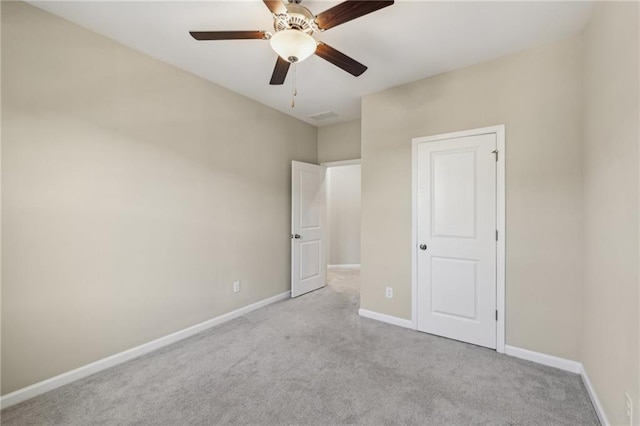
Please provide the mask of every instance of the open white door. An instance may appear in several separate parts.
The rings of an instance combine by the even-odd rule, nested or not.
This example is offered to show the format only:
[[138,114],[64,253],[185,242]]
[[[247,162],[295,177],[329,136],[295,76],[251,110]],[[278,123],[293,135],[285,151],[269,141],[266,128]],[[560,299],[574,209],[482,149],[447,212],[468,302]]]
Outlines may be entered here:
[[326,286],[326,219],[325,167],[301,162],[292,161],[292,228],[291,232],[292,244],[291,296],[295,297]]

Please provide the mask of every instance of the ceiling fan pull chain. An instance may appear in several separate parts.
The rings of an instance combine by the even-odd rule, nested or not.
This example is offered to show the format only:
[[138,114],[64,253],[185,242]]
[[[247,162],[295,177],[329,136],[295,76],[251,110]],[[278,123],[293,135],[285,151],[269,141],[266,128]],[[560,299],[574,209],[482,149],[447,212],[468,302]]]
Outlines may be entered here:
[[297,75],[296,70],[296,62],[294,62],[293,65],[293,69],[292,88],[292,97],[291,108],[295,108],[295,97],[297,96],[297,92],[296,75]]

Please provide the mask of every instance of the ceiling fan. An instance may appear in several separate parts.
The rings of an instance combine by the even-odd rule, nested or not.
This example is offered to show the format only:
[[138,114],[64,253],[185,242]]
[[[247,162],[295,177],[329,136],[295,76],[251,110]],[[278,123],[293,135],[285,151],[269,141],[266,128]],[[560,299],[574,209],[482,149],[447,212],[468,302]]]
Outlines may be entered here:
[[227,40],[250,39],[270,40],[271,47],[279,55],[270,81],[270,85],[283,85],[290,65],[304,60],[314,54],[337,66],[347,72],[357,77],[367,70],[366,66],[324,43],[320,41],[316,41],[312,35],[316,32],[321,32],[394,4],[394,0],[348,0],[316,15],[300,4],[301,0],[262,0],[267,8],[272,12],[275,33],[264,31],[190,31],[191,36],[197,40]]

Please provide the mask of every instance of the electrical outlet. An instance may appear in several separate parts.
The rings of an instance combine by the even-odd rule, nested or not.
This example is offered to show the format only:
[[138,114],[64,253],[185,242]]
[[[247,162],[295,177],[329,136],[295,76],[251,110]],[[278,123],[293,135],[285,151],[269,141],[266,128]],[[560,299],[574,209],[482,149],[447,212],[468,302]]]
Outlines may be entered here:
[[632,401],[630,396],[626,391],[625,394],[625,401],[626,415],[629,422],[628,425],[633,426],[633,406]]
[[393,288],[391,287],[386,287],[385,292],[386,299],[387,298],[393,298]]
[[233,284],[233,292],[236,293],[240,292],[240,281],[234,281]]

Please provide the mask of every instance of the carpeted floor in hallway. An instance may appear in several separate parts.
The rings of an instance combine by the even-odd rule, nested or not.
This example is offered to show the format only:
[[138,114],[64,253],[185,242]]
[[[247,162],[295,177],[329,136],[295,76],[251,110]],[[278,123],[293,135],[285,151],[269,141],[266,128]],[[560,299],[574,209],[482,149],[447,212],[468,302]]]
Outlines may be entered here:
[[150,354],[89,377],[2,411],[2,425],[82,425],[107,424],[168,425],[261,424],[265,425],[302,424],[531,425],[597,425],[598,421],[580,376],[503,355],[490,350],[358,317],[359,275],[358,270],[332,270],[329,274],[330,286],[298,298],[277,303]]

